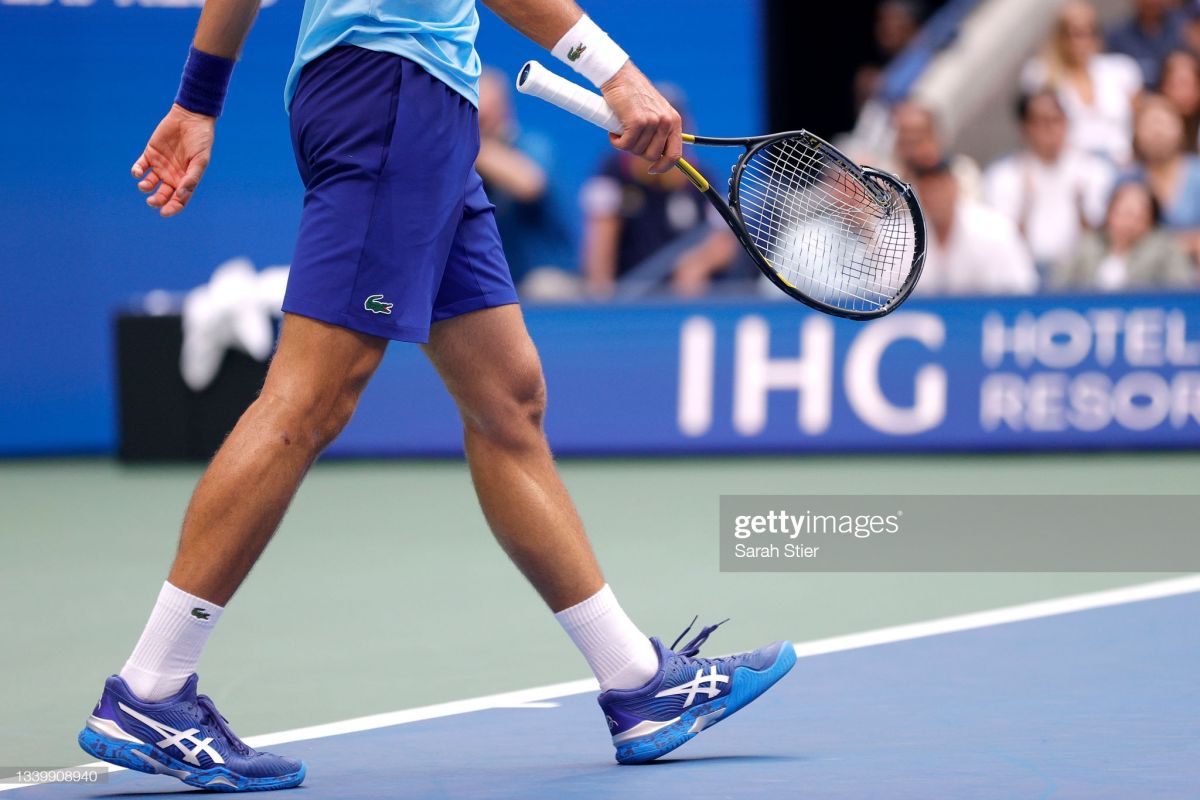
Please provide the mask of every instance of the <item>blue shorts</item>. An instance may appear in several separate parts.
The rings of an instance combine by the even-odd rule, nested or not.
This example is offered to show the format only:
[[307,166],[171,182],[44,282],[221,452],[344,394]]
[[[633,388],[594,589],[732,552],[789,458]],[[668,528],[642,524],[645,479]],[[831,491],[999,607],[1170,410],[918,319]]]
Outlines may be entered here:
[[337,47],[305,67],[291,106],[291,134],[297,161],[306,190],[299,234],[282,310],[374,335],[402,341],[427,342],[431,323],[480,309],[518,302],[493,213],[474,165],[479,146],[477,110],[470,102],[412,62],[400,56],[353,47]]

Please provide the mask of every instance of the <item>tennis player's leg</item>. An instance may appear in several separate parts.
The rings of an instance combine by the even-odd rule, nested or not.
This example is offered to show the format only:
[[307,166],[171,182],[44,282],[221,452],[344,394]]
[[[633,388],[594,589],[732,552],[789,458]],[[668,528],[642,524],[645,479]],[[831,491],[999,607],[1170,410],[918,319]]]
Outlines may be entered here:
[[247,749],[223,721],[209,699],[197,695],[195,668],[209,636],[227,603],[270,540],[311,463],[348,422],[362,392],[384,353],[387,341],[300,316],[287,315],[261,395],[242,416],[200,480],[187,511],[176,558],[141,637],[120,675],[108,679],[102,697],[79,737],[80,746],[97,757],[135,770],[172,775],[191,785],[226,790],[262,790],[295,786],[303,780],[306,768],[298,761]]
[[[83,748],[99,758],[134,769],[170,775],[192,785],[229,790],[258,790],[294,786],[304,779],[300,762],[254,751],[240,742],[208,699],[196,693],[195,665],[227,602],[268,543],[308,466],[345,424],[390,339],[422,342],[427,337],[433,297],[462,210],[462,184],[441,189],[435,177],[443,161],[438,146],[458,155],[460,175],[466,173],[473,157],[450,134],[462,128],[462,107],[469,104],[399,57],[355,48],[337,48],[306,67],[291,107],[293,145],[306,190],[304,210],[284,303],[286,319],[263,393],[239,422],[200,483],[187,513],[177,558],[143,632],[120,675],[111,676],[79,739]],[[405,85],[411,84],[403,117],[397,114]]]
[[525,327],[519,305],[512,304],[462,315],[434,324],[426,351],[460,409],[464,430],[464,445],[475,489],[489,525],[497,541],[554,612],[581,603],[601,590],[605,584],[581,521],[560,478],[543,431],[546,391],[538,356]]
[[757,698],[792,668],[796,655],[789,642],[778,642],[755,651],[721,659],[699,658],[699,648],[717,626],[708,626],[678,651],[655,638],[646,639],[625,614],[603,580],[579,517],[558,474],[542,428],[547,398],[540,362],[517,305],[506,305],[465,314],[434,324],[426,350],[459,407],[463,421],[465,447],[473,481],[486,518],[496,539],[554,612],[590,664],[604,691],[598,698],[621,763],[642,763],[664,755]]
[[291,313],[285,316],[277,348],[260,395],[244,413],[202,477],[185,514],[178,550],[167,581],[182,591],[221,607],[225,605],[245,578],[274,533],[311,463],[349,422],[364,388],[381,360],[388,340]]
[[499,543],[548,604],[584,656],[603,688],[644,685],[659,669],[658,657],[649,641],[627,615],[603,579],[575,508],[559,477],[542,429],[546,393],[540,363],[524,324],[495,221],[494,210],[473,167],[466,173],[462,212],[434,302],[427,353],[457,403],[464,425],[464,444],[474,484],[486,518]]

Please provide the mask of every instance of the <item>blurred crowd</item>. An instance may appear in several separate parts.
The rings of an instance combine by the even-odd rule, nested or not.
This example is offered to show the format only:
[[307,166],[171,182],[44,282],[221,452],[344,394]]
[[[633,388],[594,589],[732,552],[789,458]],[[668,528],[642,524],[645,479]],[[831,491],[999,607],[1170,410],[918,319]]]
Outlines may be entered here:
[[1129,17],[1105,31],[1094,6],[1086,0],[1068,0],[1043,48],[1022,70],[1015,112],[1022,138],[1018,150],[983,168],[952,148],[933,111],[909,100],[894,108],[895,169],[915,186],[932,227],[930,254],[920,288],[923,294],[1030,293],[1037,291],[1105,291],[1195,288],[1200,282],[1200,8],[1169,0],[1132,0]]
[[[930,224],[929,253],[919,292],[924,295],[1200,288],[1200,0],[1129,0],[1128,16],[1106,29],[1089,0],[1067,0],[1043,49],[1024,66],[1013,112],[1019,124],[1021,143],[1015,151],[986,166],[956,150],[935,111],[915,100],[900,101],[891,109],[894,149],[872,161],[896,172],[915,187]],[[478,167],[492,199],[518,287],[531,299],[631,297],[665,291],[688,297],[752,286],[756,273],[719,217],[676,170],[656,177],[625,154],[613,153],[578,192],[583,221],[582,244],[573,246],[572,227],[559,217],[571,206],[555,196],[553,156],[549,140],[521,130],[515,121],[506,79],[489,71],[482,81],[480,115],[482,141]],[[888,61],[904,49],[919,32],[924,10],[919,0],[882,0],[875,25],[876,54],[855,76],[855,93],[862,99],[875,94]],[[688,130],[686,99],[676,87],[661,88],[682,113]]]

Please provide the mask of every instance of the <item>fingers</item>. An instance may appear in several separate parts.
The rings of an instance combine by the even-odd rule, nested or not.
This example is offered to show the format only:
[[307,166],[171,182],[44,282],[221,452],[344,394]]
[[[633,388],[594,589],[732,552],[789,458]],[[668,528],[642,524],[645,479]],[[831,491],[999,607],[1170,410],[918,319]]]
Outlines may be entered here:
[[165,173],[144,155],[133,166],[131,173],[140,177],[137,186],[139,190],[148,195],[146,202],[148,206],[159,210],[162,216],[169,217],[179,213],[188,204],[198,185],[208,164],[207,157],[195,157],[189,164],[187,170],[181,178],[177,178],[178,172],[168,167]]
[[171,217],[183,210],[186,203],[186,199],[181,201],[176,194],[160,210],[161,217]]
[[661,150],[651,156],[653,144],[655,138],[657,134],[657,125],[652,123],[647,125],[640,130],[630,149],[633,154],[649,160],[657,159],[661,154]]
[[682,155],[681,133],[677,114],[668,106],[666,111],[658,114],[649,114],[635,118],[620,135],[609,135],[614,146],[655,163],[650,172],[666,172]]
[[156,171],[151,169],[144,172],[142,179],[138,182],[137,187],[142,193],[149,193],[160,183],[160,177]]
[[131,174],[133,178],[138,179],[137,188],[144,193],[149,193],[160,183],[160,177],[152,166],[148,150],[144,151],[131,167]]
[[635,154],[639,154],[636,148],[638,140],[644,133],[649,121],[649,116],[643,116],[639,116],[623,120],[624,131],[615,137],[614,144],[618,148]]
[[682,155],[682,136],[680,115],[653,85],[629,61],[602,89],[606,99],[623,126],[623,133],[610,137],[614,146],[652,162],[651,173],[667,172]]
[[175,187],[165,181],[164,180],[146,201],[147,205],[156,209],[162,208],[173,195]]
[[147,153],[145,151],[135,162],[131,168],[131,174],[134,179],[142,179],[144,176],[146,171],[149,167],[149,159]]
[[669,133],[669,127],[661,123],[653,132],[651,140],[643,153],[643,157],[649,161],[654,162],[649,171],[653,173],[658,163],[663,159],[663,155]]
[[682,157],[682,133],[679,117],[677,113],[667,137],[665,148],[660,159],[651,166],[650,172],[656,174],[665,172],[673,167]]
[[202,159],[196,159],[190,164],[187,172],[172,196],[162,207],[160,212],[162,216],[167,217],[172,216],[182,210],[186,206],[197,187],[207,165],[206,161]]

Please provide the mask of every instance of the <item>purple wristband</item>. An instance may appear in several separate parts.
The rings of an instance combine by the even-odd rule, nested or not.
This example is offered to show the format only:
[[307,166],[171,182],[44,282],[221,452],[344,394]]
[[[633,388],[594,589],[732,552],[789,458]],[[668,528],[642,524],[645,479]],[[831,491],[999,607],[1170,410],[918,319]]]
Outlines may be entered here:
[[192,46],[183,72],[179,88],[174,102],[186,109],[193,112],[214,117],[220,116],[235,62],[234,60],[206,53]]

